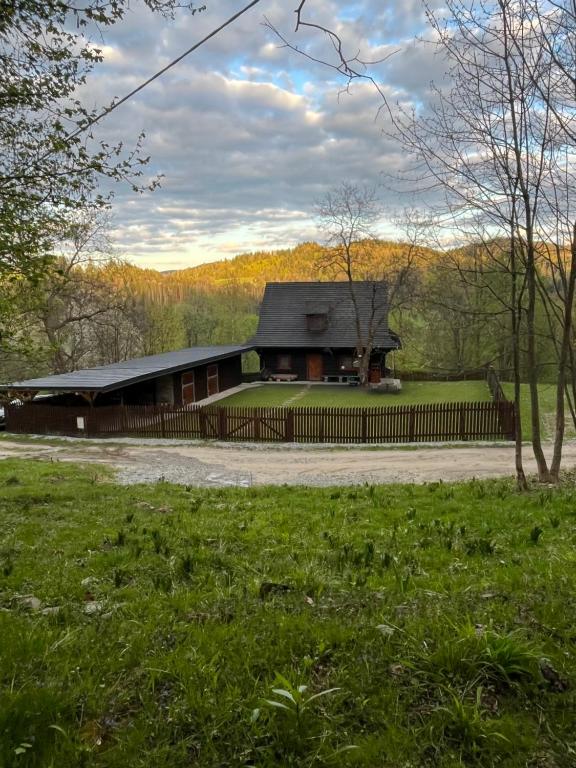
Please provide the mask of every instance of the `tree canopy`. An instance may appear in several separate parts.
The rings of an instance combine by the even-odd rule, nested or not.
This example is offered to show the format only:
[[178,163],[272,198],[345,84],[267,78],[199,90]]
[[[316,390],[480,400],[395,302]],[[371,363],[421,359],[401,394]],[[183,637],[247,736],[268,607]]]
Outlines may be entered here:
[[[86,108],[78,94],[94,67],[103,60],[102,51],[92,40],[101,29],[121,22],[129,6],[128,0],[90,0],[78,5],[60,0],[0,0],[0,279],[3,289],[0,301],[0,343],[7,344],[7,326],[11,311],[10,284],[26,281],[37,283],[53,255],[54,245],[61,239],[71,213],[105,207],[109,202],[109,195],[101,191],[101,179],[128,182],[135,190],[156,185],[156,180],[144,180],[143,171],[148,159],[142,153],[142,135],[128,138],[133,144],[127,150],[123,144],[111,145],[99,139],[91,125],[99,110]],[[175,0],[141,0],[152,10],[170,18],[178,7],[194,13],[198,10],[192,4]]]

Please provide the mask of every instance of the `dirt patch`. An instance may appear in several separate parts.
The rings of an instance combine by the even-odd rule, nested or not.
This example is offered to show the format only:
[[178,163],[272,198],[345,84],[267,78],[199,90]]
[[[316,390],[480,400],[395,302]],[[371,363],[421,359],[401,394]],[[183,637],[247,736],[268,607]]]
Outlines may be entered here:
[[[318,486],[391,483],[396,482],[419,483],[441,480],[445,482],[469,479],[514,475],[514,451],[512,445],[455,447],[448,449],[429,447],[408,450],[340,449],[294,446],[215,445],[186,443],[172,444],[149,441],[141,445],[134,441],[110,444],[104,441],[71,440],[56,444],[48,444],[41,441],[21,443],[6,438],[0,441],[0,459],[27,458],[77,462],[111,466],[117,470],[118,481],[126,484],[164,481],[195,486],[307,485]],[[576,465],[576,442],[568,442],[564,448],[565,468]],[[527,447],[525,466],[527,472],[534,472],[536,467]]]

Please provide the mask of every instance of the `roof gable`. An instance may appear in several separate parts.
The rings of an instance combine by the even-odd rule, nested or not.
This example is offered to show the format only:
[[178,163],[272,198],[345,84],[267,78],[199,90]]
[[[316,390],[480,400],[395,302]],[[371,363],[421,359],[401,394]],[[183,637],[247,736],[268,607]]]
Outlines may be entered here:
[[[267,283],[260,312],[258,331],[251,342],[258,347],[356,347],[357,341],[355,303],[358,307],[362,331],[364,337],[371,322],[376,327],[373,346],[389,349],[397,348],[399,344],[397,337],[388,330],[388,299],[386,287],[382,282],[370,281],[358,281],[351,285],[347,282],[305,282]],[[312,314],[327,315],[326,327],[323,331],[311,330],[307,319]]]

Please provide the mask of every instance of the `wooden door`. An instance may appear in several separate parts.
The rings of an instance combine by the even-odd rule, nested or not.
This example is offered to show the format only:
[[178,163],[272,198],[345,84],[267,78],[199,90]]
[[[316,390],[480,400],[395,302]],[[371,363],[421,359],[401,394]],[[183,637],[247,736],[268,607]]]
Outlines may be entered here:
[[182,374],[182,403],[186,405],[194,403],[196,399],[195,394],[195,375],[193,370]]
[[307,379],[311,381],[321,381],[323,374],[323,364],[322,355],[319,353],[310,353],[306,355],[307,367]]
[[370,383],[380,383],[381,379],[381,369],[379,365],[371,365],[369,375],[369,379]]
[[218,365],[214,364],[207,367],[207,386],[208,396],[209,396],[219,393],[219,386]]

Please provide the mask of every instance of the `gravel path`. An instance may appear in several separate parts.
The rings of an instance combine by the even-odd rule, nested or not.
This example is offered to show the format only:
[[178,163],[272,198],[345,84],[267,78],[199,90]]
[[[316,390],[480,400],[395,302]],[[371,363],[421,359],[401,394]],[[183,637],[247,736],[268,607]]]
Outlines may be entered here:
[[[136,439],[89,441],[71,438],[54,443],[40,439],[20,442],[7,436],[0,439],[0,459],[27,458],[88,463],[92,465],[108,465],[116,469],[118,481],[125,484],[155,482],[161,480],[180,484],[210,487],[265,485],[300,485],[321,486],[375,483],[449,481],[512,475],[514,471],[514,447],[507,444],[440,447],[422,447],[409,449],[329,448],[322,446],[243,444],[218,444]],[[565,444],[565,469],[576,466],[576,440]],[[535,472],[535,465],[527,445],[525,467],[527,472]],[[546,446],[547,455],[551,454],[551,446]]]

